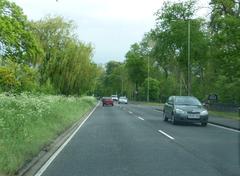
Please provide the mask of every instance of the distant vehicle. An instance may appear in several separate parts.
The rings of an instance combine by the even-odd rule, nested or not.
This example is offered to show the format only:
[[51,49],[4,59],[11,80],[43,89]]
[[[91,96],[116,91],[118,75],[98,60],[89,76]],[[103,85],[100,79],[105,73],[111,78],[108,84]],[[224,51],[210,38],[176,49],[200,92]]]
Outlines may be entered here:
[[102,100],[102,106],[109,105],[113,106],[114,104],[114,103],[111,97],[103,97]]
[[113,101],[118,101],[118,96],[117,95],[113,95],[111,96]]
[[172,124],[176,124],[178,122],[182,121],[184,122],[201,123],[202,126],[206,126],[208,122],[208,112],[203,106],[198,99],[192,96],[171,96],[167,101],[164,106],[163,111],[163,115],[164,121],[168,121],[168,119],[171,119],[172,123]]
[[125,97],[119,97],[118,103],[121,104],[121,103],[126,104],[128,104],[128,99]]

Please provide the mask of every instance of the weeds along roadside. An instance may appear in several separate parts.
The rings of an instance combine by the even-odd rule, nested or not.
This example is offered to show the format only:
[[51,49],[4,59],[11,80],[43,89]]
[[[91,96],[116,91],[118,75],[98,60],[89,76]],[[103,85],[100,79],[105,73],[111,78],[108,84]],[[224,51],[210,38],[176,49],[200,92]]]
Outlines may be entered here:
[[28,160],[29,160],[39,152],[44,146],[48,144],[59,134],[64,131],[75,122],[77,121],[97,103],[94,97],[70,97],[47,95],[36,95],[23,93],[19,95],[10,95],[0,94],[0,173],[12,174]]

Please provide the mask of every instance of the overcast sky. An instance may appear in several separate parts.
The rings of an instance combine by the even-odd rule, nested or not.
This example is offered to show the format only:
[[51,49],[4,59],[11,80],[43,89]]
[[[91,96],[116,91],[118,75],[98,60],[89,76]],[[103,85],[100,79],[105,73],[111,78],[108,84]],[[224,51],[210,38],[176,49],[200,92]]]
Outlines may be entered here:
[[[77,24],[77,33],[82,41],[92,43],[95,49],[93,60],[97,63],[105,63],[111,60],[124,61],[126,52],[129,50],[131,44],[141,41],[144,34],[154,27],[155,23],[155,18],[153,14],[162,7],[164,0],[87,0],[58,0],[58,2],[55,0],[11,0],[21,7],[30,20],[38,20],[47,15],[60,15],[67,19],[72,20]],[[201,0],[198,6],[204,7],[208,6],[209,0]],[[198,12],[202,15],[206,15],[207,11],[203,9]]]

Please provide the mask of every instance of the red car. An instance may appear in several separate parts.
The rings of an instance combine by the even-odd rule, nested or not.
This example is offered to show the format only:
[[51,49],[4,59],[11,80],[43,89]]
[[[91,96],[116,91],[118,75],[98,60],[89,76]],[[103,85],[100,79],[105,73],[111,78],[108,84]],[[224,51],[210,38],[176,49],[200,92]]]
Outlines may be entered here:
[[102,105],[104,106],[105,105],[109,105],[113,106],[114,105],[113,101],[111,97],[103,97],[102,100]]

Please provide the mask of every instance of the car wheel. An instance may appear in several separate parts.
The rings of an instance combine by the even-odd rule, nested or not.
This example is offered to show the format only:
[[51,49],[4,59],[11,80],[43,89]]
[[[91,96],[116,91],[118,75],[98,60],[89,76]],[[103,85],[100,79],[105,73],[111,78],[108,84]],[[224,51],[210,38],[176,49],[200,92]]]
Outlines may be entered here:
[[207,122],[203,122],[202,121],[201,126],[206,127],[207,126]]
[[114,105],[113,103],[112,106]]
[[105,104],[101,105],[104,106],[104,105]]
[[172,124],[175,125],[177,124],[174,114],[172,112]]
[[164,121],[168,121],[168,117],[167,119],[165,112],[163,112],[163,117]]

